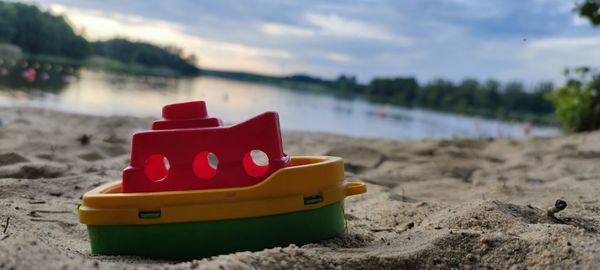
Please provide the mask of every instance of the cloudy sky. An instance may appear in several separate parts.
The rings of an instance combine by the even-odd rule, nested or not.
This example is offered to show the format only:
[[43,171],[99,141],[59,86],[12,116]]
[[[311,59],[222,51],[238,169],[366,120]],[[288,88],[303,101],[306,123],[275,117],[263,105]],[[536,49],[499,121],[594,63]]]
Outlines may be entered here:
[[375,76],[415,76],[422,81],[440,77],[456,80],[466,78],[512,80],[519,80],[532,83],[542,80],[560,81],[563,67],[583,65],[598,65],[600,57],[600,28],[595,29],[572,12],[575,0],[401,0],[375,1],[367,0],[321,1],[264,0],[244,1],[141,0],[135,1],[112,0],[92,1],[58,0],[35,0],[40,6],[55,13],[66,15],[73,25],[89,39],[105,39],[117,36],[167,45],[175,45],[197,55],[201,67],[229,70],[240,70],[274,74],[307,73],[330,78],[342,73],[355,75],[363,82]]

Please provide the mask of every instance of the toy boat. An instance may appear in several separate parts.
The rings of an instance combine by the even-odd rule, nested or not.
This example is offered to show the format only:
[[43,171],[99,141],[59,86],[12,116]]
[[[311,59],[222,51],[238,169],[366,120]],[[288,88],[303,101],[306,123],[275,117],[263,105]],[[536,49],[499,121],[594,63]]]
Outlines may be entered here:
[[[300,245],[340,236],[345,230],[343,201],[345,197],[366,192],[365,183],[344,180],[344,166],[342,158],[322,156],[287,156],[283,151],[277,112],[267,112],[237,125],[224,126],[220,120],[207,115],[205,102],[198,101],[168,105],[163,108],[163,119],[154,122],[150,131],[139,132],[133,135],[130,166],[124,170],[122,180],[105,184],[86,193],[79,208],[80,222],[87,225],[93,255],[133,255],[171,259],[192,259],[240,251],[253,251],[292,244]],[[252,153],[258,149],[267,155],[268,162],[262,164],[254,159]]]

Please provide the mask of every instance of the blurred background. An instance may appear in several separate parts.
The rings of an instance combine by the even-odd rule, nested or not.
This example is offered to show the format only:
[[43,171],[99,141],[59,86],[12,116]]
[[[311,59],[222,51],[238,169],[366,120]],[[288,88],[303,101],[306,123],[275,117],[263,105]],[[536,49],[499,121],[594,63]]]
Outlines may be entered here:
[[86,114],[158,117],[163,104],[191,100],[207,100],[209,113],[231,123],[242,121],[264,111],[279,111],[283,129],[316,131],[362,137],[413,139],[469,137],[473,138],[539,136],[596,129],[600,126],[600,98],[596,67],[600,56],[600,29],[593,28],[600,23],[600,1],[546,0],[516,1],[437,0],[433,1],[378,1],[362,0],[340,1],[157,1],[100,1],[0,1],[0,106],[33,106]]

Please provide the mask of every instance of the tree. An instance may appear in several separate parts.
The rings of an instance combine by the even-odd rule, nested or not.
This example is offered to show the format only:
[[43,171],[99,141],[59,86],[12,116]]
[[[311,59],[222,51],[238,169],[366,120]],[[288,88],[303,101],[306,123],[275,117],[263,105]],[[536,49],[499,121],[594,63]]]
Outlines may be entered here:
[[385,101],[390,103],[408,106],[413,105],[419,86],[418,82],[413,77],[404,78],[401,77],[397,78],[374,78],[366,88],[368,98],[379,101]]
[[[583,66],[573,70],[565,69],[566,85],[544,95],[550,101],[554,107],[556,112],[556,116],[565,131],[573,132],[577,132],[600,129],[600,75],[591,75],[591,68]],[[581,3],[576,3],[574,10],[582,17],[588,19],[593,26],[600,26],[600,0],[585,0]]]
[[565,85],[546,95],[547,99],[551,101],[555,108],[557,117],[564,130],[570,132],[577,132],[593,130],[600,128],[600,81],[597,75],[590,75],[590,68],[576,68],[572,73],[569,69],[565,69],[565,75],[568,79]]
[[449,109],[442,106],[442,101],[446,95],[451,94],[455,88],[454,84],[450,81],[445,80],[441,79],[438,79],[428,83],[422,88],[420,90],[417,96],[417,105],[419,105],[427,108],[431,108],[439,110],[446,110]]
[[342,74],[334,81],[335,89],[340,93],[338,94],[347,95],[358,94],[359,90],[358,84],[356,80],[356,77],[352,76],[349,76]]
[[197,75],[201,72],[194,64],[189,62],[195,59],[195,55],[192,59],[183,59],[183,50],[172,46],[168,47],[163,47],[141,42],[135,42],[124,39],[112,39],[105,41],[100,41],[92,43],[93,53],[96,55],[109,58],[114,59],[127,64],[135,64],[152,67],[165,67],[176,71],[184,75]]
[[500,82],[493,80],[488,80],[480,86],[479,90],[475,94],[475,103],[477,107],[484,108],[488,108],[493,111],[495,111],[499,104],[500,96],[499,92],[500,88]]
[[85,39],[81,36],[76,34],[63,17],[40,11],[36,6],[20,3],[14,3],[0,2],[0,42],[10,43],[19,46],[24,52],[32,54],[43,54],[64,56],[75,59],[82,59],[89,56],[90,50],[89,45]]
[[510,82],[504,87],[502,96],[501,97],[501,104],[507,109],[513,111],[522,111],[520,112],[526,111],[529,106],[529,99],[527,94],[525,93],[523,84],[519,82]]
[[600,25],[600,0],[585,0],[581,3],[576,3],[576,5],[574,11],[576,11],[580,17],[582,17],[588,19],[592,25],[596,26]]

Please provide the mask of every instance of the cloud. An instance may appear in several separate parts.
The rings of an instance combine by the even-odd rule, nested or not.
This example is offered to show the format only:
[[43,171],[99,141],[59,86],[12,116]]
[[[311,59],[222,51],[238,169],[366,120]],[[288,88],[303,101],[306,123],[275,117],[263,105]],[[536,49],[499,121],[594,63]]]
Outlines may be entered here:
[[[486,42],[477,50],[475,59],[479,60],[479,66],[490,71],[490,76],[501,79],[508,80],[512,80],[517,79],[532,82],[543,80],[550,80],[554,82],[560,82],[564,79],[561,74],[564,67],[575,67],[584,65],[593,66],[597,65],[597,59],[600,59],[600,37],[549,37],[532,40],[522,41],[515,40],[511,41],[503,41],[499,40]],[[493,67],[487,67],[490,63],[494,65]]]
[[352,57],[349,56],[344,54],[332,52],[329,52],[329,53],[322,54],[324,58],[332,61],[337,62],[343,63],[352,61]]
[[308,37],[313,37],[317,35],[342,38],[369,39],[382,42],[386,42],[405,47],[413,44],[413,39],[408,37],[392,33],[377,25],[359,20],[345,18],[334,13],[326,14],[321,14],[312,12],[308,12],[304,16],[305,21],[310,27],[303,27],[294,25],[273,23],[264,23],[261,27],[261,31],[267,35],[280,36],[288,36],[305,38]]
[[469,18],[474,19],[482,19],[480,18],[489,19],[494,19],[501,18],[506,15],[507,11],[506,4],[505,0],[496,1],[492,1],[488,0],[487,1],[459,0],[447,0],[445,1],[441,1],[442,3],[447,4],[461,11],[461,12],[455,15],[463,16],[468,15]]
[[596,51],[600,51],[600,37],[596,36],[597,37],[558,37],[548,38],[537,40],[532,41],[529,46],[534,49],[538,49],[559,50],[568,49],[576,51],[580,50],[593,49]]
[[537,72],[550,68],[554,72],[545,75],[549,77],[553,74],[558,77],[562,69],[568,66],[572,67],[585,65],[592,66],[597,66],[600,58],[600,37],[554,37],[534,41],[530,43],[528,47],[520,54],[523,63],[537,68]]
[[305,19],[311,24],[318,27],[320,33],[327,35],[340,37],[373,39],[383,41],[390,41],[403,46],[408,46],[412,44],[413,40],[410,38],[393,34],[374,24],[358,20],[345,18],[333,13],[329,14],[310,13],[305,14]]
[[200,63],[204,68],[231,69],[266,72],[271,73],[281,73],[279,64],[268,59],[290,59],[294,57],[292,53],[281,49],[272,49],[248,46],[244,44],[205,39],[186,33],[185,27],[180,24],[117,13],[107,13],[53,4],[48,7],[54,13],[68,13],[68,20],[90,40],[103,40],[118,37],[124,37],[135,40],[156,43],[160,45],[172,45],[183,48],[187,53],[193,53],[199,55]]
[[430,55],[423,51],[417,51],[408,53],[388,52],[384,52],[377,54],[376,58],[379,62],[387,64],[396,65],[406,67],[410,67],[411,62],[415,62],[428,57]]
[[308,37],[312,37],[316,35],[316,31],[306,28],[299,27],[288,25],[273,23],[266,23],[261,26],[261,31],[266,34],[276,36],[285,36]]
[[576,15],[574,15],[572,20],[572,24],[575,26],[587,26],[591,23],[586,19],[582,18]]

